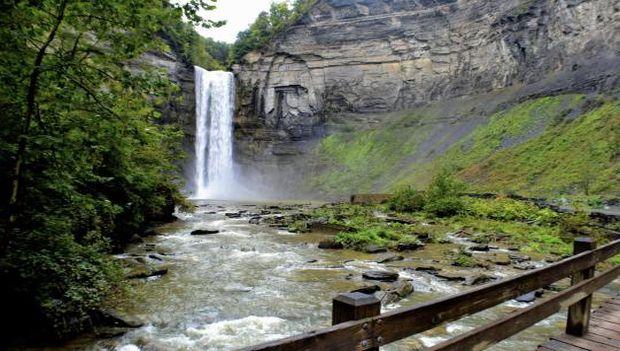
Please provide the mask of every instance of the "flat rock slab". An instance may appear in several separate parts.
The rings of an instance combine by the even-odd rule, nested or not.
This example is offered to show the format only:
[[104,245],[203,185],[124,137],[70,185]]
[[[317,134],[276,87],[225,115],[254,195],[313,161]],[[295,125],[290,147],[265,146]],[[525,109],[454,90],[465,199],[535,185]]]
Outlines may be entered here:
[[387,263],[399,261],[403,261],[404,259],[404,257],[399,255],[395,256],[390,256],[377,261],[377,263]]
[[197,236],[204,235],[210,235],[220,233],[220,230],[199,229],[198,229],[191,232],[191,235]]
[[425,245],[422,243],[400,243],[402,244],[398,244],[396,248],[397,251],[411,251],[419,249],[424,247]]
[[318,246],[319,249],[343,249],[344,247],[342,244],[331,240],[326,240],[328,241],[321,241]]
[[399,276],[399,274],[395,272],[383,271],[368,271],[363,273],[362,277],[369,280],[386,281],[394,281],[398,280]]
[[373,254],[374,253],[382,253],[387,252],[387,248],[379,246],[373,245],[369,245],[364,248],[364,252]]

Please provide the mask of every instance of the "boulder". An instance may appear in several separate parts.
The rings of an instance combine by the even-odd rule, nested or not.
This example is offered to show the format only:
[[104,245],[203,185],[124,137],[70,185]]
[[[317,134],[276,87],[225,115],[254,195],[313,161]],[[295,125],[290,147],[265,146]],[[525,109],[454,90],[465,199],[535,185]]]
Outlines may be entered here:
[[197,236],[206,235],[210,235],[220,233],[220,230],[201,229],[199,229],[191,232],[191,235]]
[[362,275],[364,279],[382,281],[394,281],[398,280],[399,276],[399,274],[395,272],[385,271],[368,271],[363,273],[363,275]]
[[250,217],[249,224],[257,225],[260,224],[260,223],[262,219],[263,218],[259,216],[256,216],[251,218]]
[[242,214],[242,212],[240,211],[238,212],[233,212],[225,213],[225,216],[229,218],[240,218]]
[[408,297],[410,295],[414,292],[414,287],[411,281],[403,281],[393,285],[390,289],[386,291],[382,299],[382,303],[386,305],[388,304],[397,302],[404,298]]

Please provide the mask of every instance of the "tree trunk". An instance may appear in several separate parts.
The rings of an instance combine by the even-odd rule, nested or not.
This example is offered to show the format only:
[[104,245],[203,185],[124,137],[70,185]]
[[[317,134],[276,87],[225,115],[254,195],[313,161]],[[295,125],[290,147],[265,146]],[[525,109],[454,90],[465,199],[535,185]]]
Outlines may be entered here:
[[18,141],[18,147],[12,172],[12,179],[10,195],[7,208],[8,219],[0,247],[0,254],[4,254],[8,247],[15,222],[17,218],[17,210],[20,180],[28,142],[30,127],[36,108],[36,103],[38,88],[38,82],[44,57],[49,46],[55,38],[59,28],[63,21],[68,0],[64,0],[59,7],[58,13],[54,25],[49,33],[45,42],[42,47],[38,50],[30,76],[26,99],[27,104]]

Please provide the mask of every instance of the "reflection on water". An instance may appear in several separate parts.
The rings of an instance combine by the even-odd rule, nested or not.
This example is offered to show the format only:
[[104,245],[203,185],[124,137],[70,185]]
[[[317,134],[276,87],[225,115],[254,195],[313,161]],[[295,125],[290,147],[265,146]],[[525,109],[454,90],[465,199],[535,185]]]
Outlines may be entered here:
[[[155,252],[164,258],[169,270],[167,275],[133,283],[134,292],[126,299],[118,302],[116,307],[125,313],[139,317],[148,322],[144,327],[132,331],[120,337],[101,340],[79,340],[62,349],[116,350],[126,351],[145,350],[229,350],[300,333],[331,324],[331,300],[335,295],[369,284],[361,279],[362,271],[383,267],[376,262],[378,256],[346,250],[342,251],[318,250],[315,245],[325,236],[318,234],[293,234],[265,226],[248,224],[248,217],[228,218],[223,214],[242,209],[252,212],[260,205],[211,204],[202,206],[193,215],[182,215],[182,220],[161,228],[164,234],[130,249],[128,253],[144,255]],[[429,346],[527,305],[515,302],[507,302],[488,311],[451,323],[383,348],[387,350],[409,350],[420,345]],[[401,277],[413,279],[416,292],[411,297],[383,308],[389,310],[452,294],[467,289],[463,285],[444,281],[423,272],[401,271]],[[506,341],[494,346],[492,350],[526,350],[533,348],[563,328],[564,315],[558,314]],[[203,236],[190,236],[191,231],[204,228],[221,230],[220,234]],[[422,259],[426,255],[441,255],[442,250],[425,250],[410,254]]]

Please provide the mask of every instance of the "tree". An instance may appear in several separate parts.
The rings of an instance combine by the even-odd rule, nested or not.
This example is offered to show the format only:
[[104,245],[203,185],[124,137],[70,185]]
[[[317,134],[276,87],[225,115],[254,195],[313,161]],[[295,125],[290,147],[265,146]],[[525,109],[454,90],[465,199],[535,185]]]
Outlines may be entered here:
[[[124,0],[44,0],[38,1],[12,0],[0,4],[0,80],[0,176],[2,201],[1,208],[0,279],[6,283],[1,298],[6,305],[1,321],[15,328],[18,320],[40,323],[41,328],[61,334],[78,330],[87,324],[84,320],[103,298],[114,282],[117,273],[106,254],[110,247],[119,245],[149,222],[169,216],[175,204],[182,201],[173,166],[180,152],[180,133],[175,127],[161,124],[156,106],[177,88],[168,81],[166,73],[140,65],[139,57],[147,51],[161,49],[164,45],[158,36],[162,30],[180,23],[183,16],[194,23],[208,27],[222,23],[199,18],[198,11],[213,9],[213,1],[192,0],[175,5],[159,0],[128,1]],[[19,315],[11,315],[10,311],[20,311]]]
[[266,45],[276,36],[298,20],[309,11],[317,0],[296,0],[290,5],[286,2],[276,2],[272,3],[269,12],[262,12],[255,21],[248,29],[239,33],[236,41],[231,50],[231,62],[239,62],[248,52],[258,49]]

